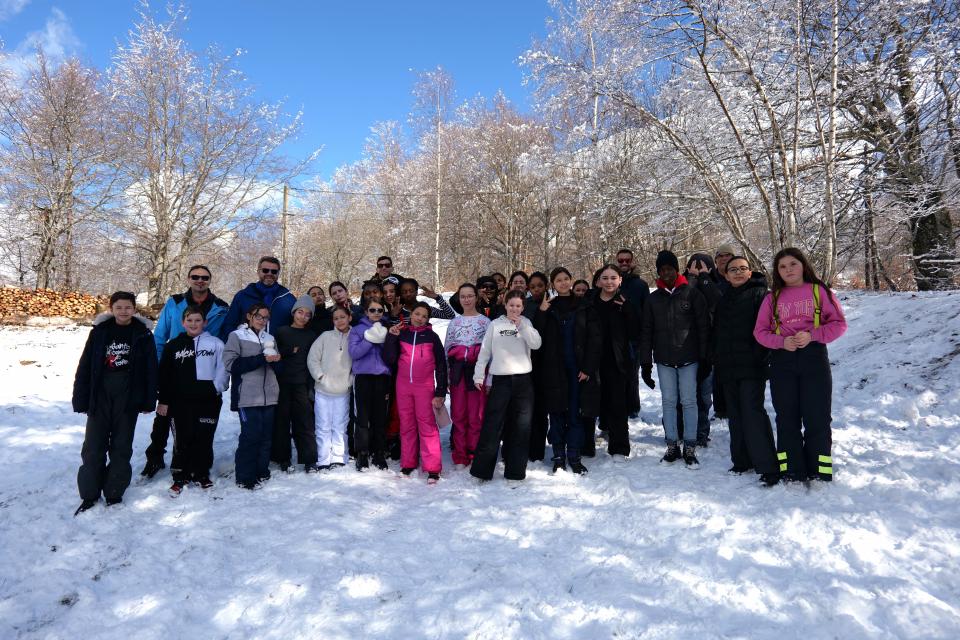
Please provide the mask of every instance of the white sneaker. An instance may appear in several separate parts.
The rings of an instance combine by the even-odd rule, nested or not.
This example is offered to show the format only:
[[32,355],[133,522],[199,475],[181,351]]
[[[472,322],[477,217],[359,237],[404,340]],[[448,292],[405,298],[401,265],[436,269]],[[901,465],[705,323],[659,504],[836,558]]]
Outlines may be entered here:
[[459,463],[455,465],[455,469],[459,471],[459,470],[463,470],[468,468],[469,465]]
[[622,454],[613,454],[611,457],[613,463],[618,464],[622,464],[627,461],[627,457]]

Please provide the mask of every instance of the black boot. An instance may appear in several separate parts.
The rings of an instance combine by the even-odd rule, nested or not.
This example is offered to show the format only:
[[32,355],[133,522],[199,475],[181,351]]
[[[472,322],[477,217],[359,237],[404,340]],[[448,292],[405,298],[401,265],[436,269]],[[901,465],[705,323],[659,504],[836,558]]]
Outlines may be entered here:
[[83,500],[80,506],[76,510],[74,514],[75,517],[81,513],[86,511],[92,508],[97,504],[97,500]]
[[140,475],[152,479],[160,470],[165,468],[165,464],[162,458],[158,460],[154,459],[148,459]]
[[364,469],[369,468],[369,459],[367,453],[358,453],[356,460],[356,467],[357,471],[361,471]]
[[388,465],[382,452],[378,452],[373,454],[372,459],[372,463],[377,469],[384,470],[388,469]]
[[768,487],[774,486],[780,482],[780,477],[779,473],[765,473],[760,476],[760,482],[764,485]]
[[566,462],[564,458],[558,457],[552,459],[553,465],[552,473],[556,473],[559,471],[566,471]]
[[113,498],[105,498],[105,503],[107,507],[117,505],[122,503],[122,497],[117,497]]
[[676,442],[671,443],[668,442],[668,446],[664,455],[661,459],[661,462],[668,463],[673,463],[682,457],[680,449]]
[[570,470],[572,473],[580,475],[588,472],[588,470],[582,463],[579,459],[570,461]]
[[699,462],[695,454],[696,446],[692,445],[685,445],[683,449],[683,459],[688,469],[699,469]]

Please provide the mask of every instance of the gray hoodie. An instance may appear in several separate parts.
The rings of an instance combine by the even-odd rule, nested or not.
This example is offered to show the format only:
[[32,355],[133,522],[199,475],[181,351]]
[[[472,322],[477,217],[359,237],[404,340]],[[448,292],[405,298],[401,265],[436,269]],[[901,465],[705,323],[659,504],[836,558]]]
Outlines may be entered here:
[[247,324],[243,324],[230,334],[223,351],[223,367],[232,375],[231,411],[246,407],[258,407],[276,405],[278,401],[279,387],[273,366],[264,358],[264,345],[275,345],[275,339],[265,331],[257,335]]

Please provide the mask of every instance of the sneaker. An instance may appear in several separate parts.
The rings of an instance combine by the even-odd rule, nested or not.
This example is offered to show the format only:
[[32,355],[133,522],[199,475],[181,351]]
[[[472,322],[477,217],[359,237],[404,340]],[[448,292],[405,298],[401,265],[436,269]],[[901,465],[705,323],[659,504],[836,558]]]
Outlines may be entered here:
[[292,463],[289,461],[285,461],[278,463],[279,467],[282,472],[290,472],[292,468]]
[[[346,465],[344,463],[336,462],[330,464],[327,468],[328,468],[332,470],[341,468],[345,466]],[[322,470],[325,467],[321,467]]]
[[565,460],[562,458],[556,458],[553,460],[553,464],[552,473],[554,474],[560,471],[566,471],[567,468]]
[[152,479],[160,470],[165,468],[165,464],[163,460],[152,460],[148,459],[140,475],[149,478],[147,479]]
[[81,513],[86,511],[92,508],[97,504],[97,500],[83,500],[82,502],[76,510],[74,514],[75,517]]
[[209,477],[204,477],[197,480],[197,482],[202,489],[208,489],[212,487],[213,483]]
[[735,465],[728,469],[728,473],[739,475],[750,471],[754,468],[746,466],[739,466]]
[[696,446],[689,446],[685,445],[683,451],[683,459],[688,469],[698,469],[700,465],[695,453]]
[[588,469],[582,464],[580,460],[570,461],[570,470],[572,473],[580,475],[588,472]]
[[372,463],[377,469],[384,470],[388,469],[388,465],[383,454],[384,453],[375,453],[372,457]]
[[437,483],[438,482],[440,477],[439,473],[429,473],[428,476],[427,484],[429,485],[433,485]]
[[412,475],[412,474],[415,470],[415,468],[401,468],[401,472],[403,475],[408,477]]
[[611,456],[613,463],[618,464],[625,463],[627,459],[627,456],[623,454],[612,454]]
[[357,471],[362,471],[367,468],[369,468],[369,462],[368,455],[362,453],[357,455],[356,462],[356,467]]
[[669,444],[663,457],[662,457],[660,462],[665,463],[672,463],[682,458],[680,448],[677,444]]
[[168,490],[169,495],[174,498],[178,497],[182,492],[184,488],[185,484],[179,481],[174,481]]
[[105,502],[106,506],[114,506],[122,503],[122,497],[116,497],[114,498],[105,498]]
[[764,486],[771,487],[777,485],[780,481],[780,477],[779,473],[766,473],[760,475],[760,481]]

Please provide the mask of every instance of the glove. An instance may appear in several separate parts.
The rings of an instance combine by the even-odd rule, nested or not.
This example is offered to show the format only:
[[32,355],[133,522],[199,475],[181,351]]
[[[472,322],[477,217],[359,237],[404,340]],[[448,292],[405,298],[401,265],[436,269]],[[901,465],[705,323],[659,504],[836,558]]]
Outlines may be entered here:
[[709,376],[712,371],[712,363],[708,360],[701,360],[698,365],[697,378],[698,383],[702,382]]
[[643,381],[651,390],[655,389],[656,385],[652,377],[652,364],[641,364],[641,376]]

